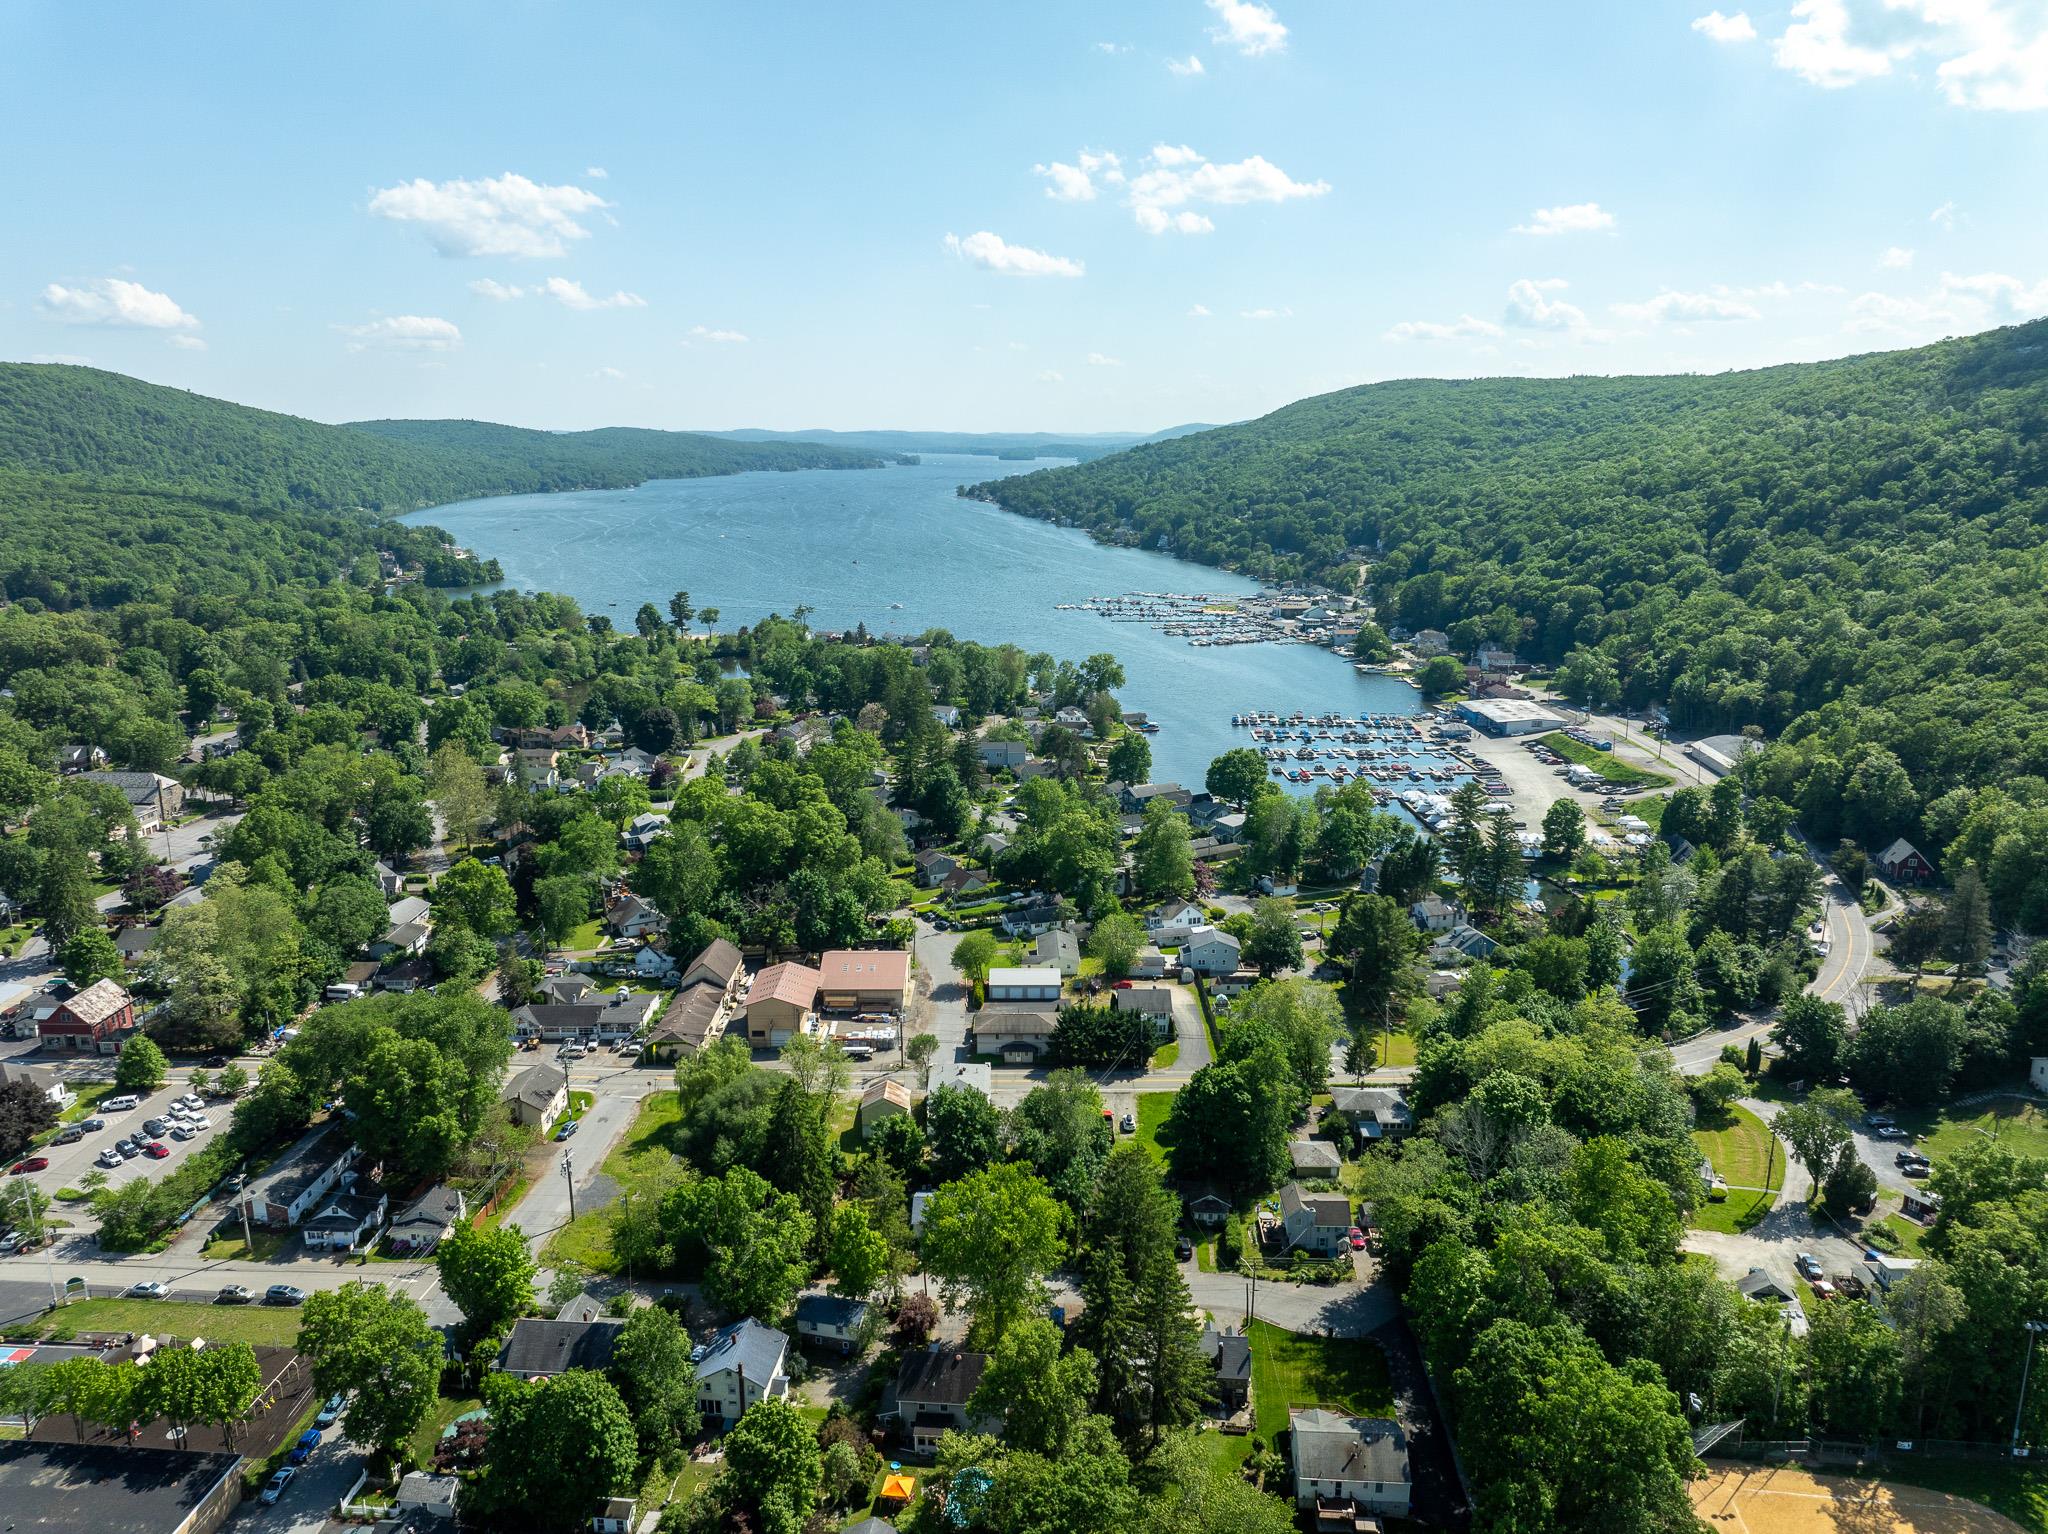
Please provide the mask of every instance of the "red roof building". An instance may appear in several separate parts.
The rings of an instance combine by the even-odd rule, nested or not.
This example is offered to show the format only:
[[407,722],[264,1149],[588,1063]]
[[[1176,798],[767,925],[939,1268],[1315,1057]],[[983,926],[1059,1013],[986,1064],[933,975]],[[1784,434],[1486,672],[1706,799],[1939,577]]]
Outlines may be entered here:
[[45,1048],[116,1055],[133,1032],[136,1025],[133,997],[112,979],[102,979],[65,1001],[38,1023],[38,1034]]

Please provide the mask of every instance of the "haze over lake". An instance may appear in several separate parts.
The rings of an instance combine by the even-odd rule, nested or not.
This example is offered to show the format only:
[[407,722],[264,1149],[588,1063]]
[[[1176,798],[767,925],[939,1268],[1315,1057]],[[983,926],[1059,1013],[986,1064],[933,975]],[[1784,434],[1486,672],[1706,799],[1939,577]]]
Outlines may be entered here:
[[868,471],[797,471],[653,482],[628,490],[492,498],[437,507],[413,517],[445,528],[458,543],[500,561],[511,587],[561,591],[627,629],[642,601],[664,608],[673,591],[687,589],[696,605],[718,606],[722,630],[809,605],[813,626],[913,635],[935,626],[983,643],[1009,642],[1074,660],[1105,649],[1117,655],[1128,676],[1119,699],[1162,725],[1153,740],[1155,775],[1198,786],[1212,757],[1248,740],[1228,723],[1233,712],[1252,709],[1409,713],[1418,697],[1406,683],[1357,674],[1346,659],[1299,643],[1196,648],[1140,623],[1113,623],[1095,613],[1059,610],[1057,605],[1124,590],[1248,593],[1259,589],[1251,580],[1160,554],[1100,545],[1085,535],[956,497],[957,486],[1042,466],[959,455],[926,455],[920,464]]

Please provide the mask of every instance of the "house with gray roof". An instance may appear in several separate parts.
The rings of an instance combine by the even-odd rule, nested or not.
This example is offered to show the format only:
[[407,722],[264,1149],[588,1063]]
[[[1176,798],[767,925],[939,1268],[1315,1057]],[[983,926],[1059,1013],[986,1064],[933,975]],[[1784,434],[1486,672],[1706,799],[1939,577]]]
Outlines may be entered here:
[[517,1321],[503,1344],[495,1366],[498,1371],[529,1380],[550,1378],[576,1368],[602,1372],[609,1367],[625,1321],[616,1319],[575,1321],[523,1318]]
[[858,1345],[870,1308],[865,1301],[824,1293],[810,1293],[802,1296],[794,1309],[799,1340],[835,1349],[844,1354],[851,1354]]
[[910,1354],[900,1364],[895,1384],[896,1414],[899,1430],[913,1449],[929,1453],[945,1431],[969,1431],[971,1426],[967,1406],[987,1367],[988,1355],[941,1342],[922,1352]]
[[1334,1257],[1349,1251],[1348,1234],[1353,1222],[1348,1198],[1339,1194],[1309,1194],[1297,1183],[1291,1182],[1282,1189],[1279,1199],[1282,1227],[1288,1248],[1324,1258]]
[[746,1408],[767,1397],[787,1397],[790,1385],[785,1366],[790,1342],[786,1335],[749,1317],[716,1332],[710,1342],[692,1353],[698,1380],[698,1408],[705,1419],[723,1424],[735,1423]]
[[1251,1381],[1251,1346],[1249,1337],[1239,1332],[1219,1330],[1211,1321],[1205,1328],[1199,1340],[1201,1352],[1215,1370],[1219,1402],[1226,1415],[1234,1413],[1247,1405]]
[[275,1230],[297,1226],[321,1199],[340,1185],[360,1154],[339,1124],[330,1122],[309,1131],[272,1165],[243,1189],[241,1200],[253,1221]]
[[1291,1411],[1289,1425],[1296,1505],[1314,1511],[1317,1528],[1352,1530],[1361,1516],[1407,1517],[1411,1509],[1411,1485],[1408,1443],[1399,1424],[1388,1418],[1355,1418],[1319,1409]]
[[1338,1087],[1331,1090],[1332,1107],[1350,1119],[1358,1139],[1362,1142],[1402,1138],[1413,1130],[1415,1123],[1413,1113],[1401,1089],[1388,1087]]

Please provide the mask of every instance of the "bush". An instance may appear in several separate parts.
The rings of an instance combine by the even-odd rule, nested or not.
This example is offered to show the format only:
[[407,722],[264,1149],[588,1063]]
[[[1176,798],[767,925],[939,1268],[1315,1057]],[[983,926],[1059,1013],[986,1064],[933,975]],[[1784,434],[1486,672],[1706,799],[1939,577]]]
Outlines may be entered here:
[[1243,1252],[1242,1241],[1236,1216],[1227,1216],[1217,1231],[1215,1250],[1215,1266],[1220,1271],[1226,1272],[1234,1270],[1242,1259]]

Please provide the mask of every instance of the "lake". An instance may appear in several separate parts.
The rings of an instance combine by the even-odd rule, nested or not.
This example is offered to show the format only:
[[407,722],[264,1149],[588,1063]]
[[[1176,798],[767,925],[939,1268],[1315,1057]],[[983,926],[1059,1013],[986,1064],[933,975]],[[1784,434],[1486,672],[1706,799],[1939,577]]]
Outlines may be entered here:
[[956,497],[956,487],[1052,463],[1007,463],[962,455],[926,455],[919,465],[864,471],[818,470],[651,482],[633,489],[492,498],[440,506],[407,518],[444,527],[459,544],[500,561],[510,587],[562,592],[626,629],[643,601],[663,609],[676,589],[719,610],[722,629],[807,605],[815,627],[913,635],[934,627],[986,644],[1006,642],[1071,660],[1110,650],[1127,672],[1119,700],[1153,719],[1154,776],[1198,787],[1213,757],[1249,739],[1229,718],[1244,710],[1414,713],[1419,696],[1404,681],[1358,675],[1345,658],[1299,643],[1196,648],[1147,626],[1057,606],[1124,591],[1251,593],[1254,581],[1162,554],[1100,545],[1083,534]]

